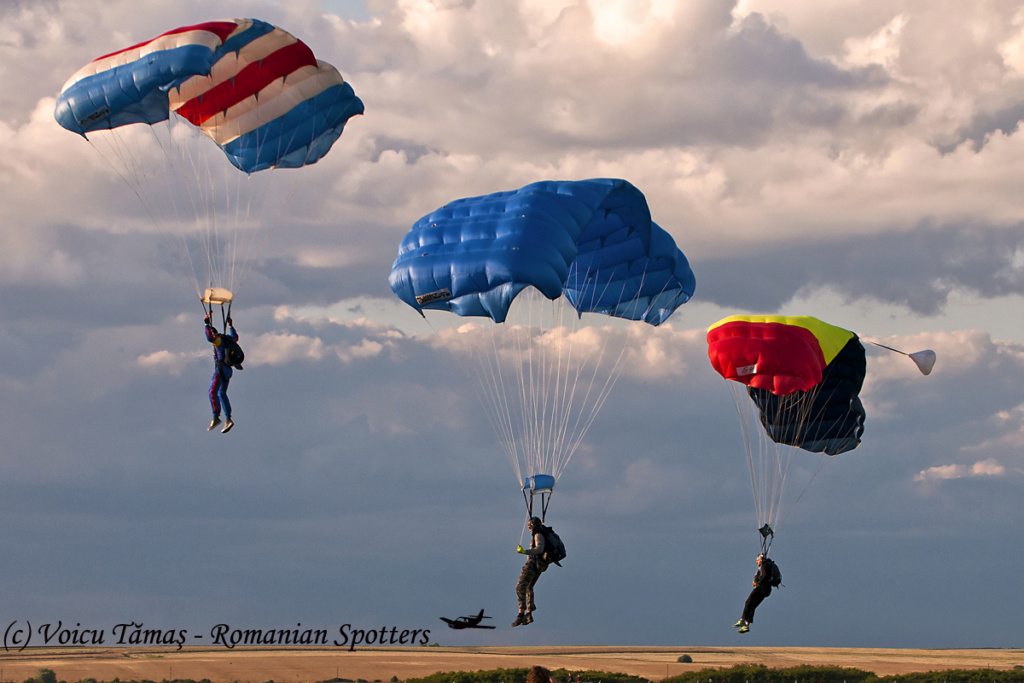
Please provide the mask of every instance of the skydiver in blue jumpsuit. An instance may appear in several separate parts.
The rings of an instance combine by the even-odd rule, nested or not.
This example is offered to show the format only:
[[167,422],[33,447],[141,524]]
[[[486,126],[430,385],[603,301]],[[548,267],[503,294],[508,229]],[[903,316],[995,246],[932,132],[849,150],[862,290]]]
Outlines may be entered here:
[[[209,391],[209,396],[213,414],[213,418],[206,431],[211,431],[221,424],[220,414],[223,405],[225,420],[221,433],[227,433],[233,428],[234,424],[231,417],[231,406],[227,394],[228,387],[232,374],[232,367],[225,362],[225,353],[221,338],[222,336],[211,323],[211,319],[209,315],[204,318],[206,339],[214,346],[215,367]],[[231,318],[226,319],[227,327],[227,334],[237,342],[238,335],[233,326]]]

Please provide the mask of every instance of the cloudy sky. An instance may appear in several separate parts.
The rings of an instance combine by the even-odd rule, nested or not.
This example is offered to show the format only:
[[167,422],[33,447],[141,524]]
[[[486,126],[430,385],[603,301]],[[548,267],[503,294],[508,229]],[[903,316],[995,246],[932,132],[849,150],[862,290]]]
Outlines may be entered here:
[[[150,2],[142,13],[136,0],[3,0],[0,4],[0,435],[0,622],[76,624],[108,632],[121,621],[203,635],[220,622],[236,628],[429,628],[439,644],[777,645],[931,647],[1020,647],[1021,500],[1024,493],[1024,205],[1020,188],[1024,161],[1024,4],[1008,0],[503,0],[249,0]],[[674,236],[697,274],[697,294],[664,325],[641,330],[602,412],[560,480],[549,518],[569,546],[569,559],[541,577],[535,624],[511,630],[524,510],[521,494],[455,347],[394,298],[386,281],[398,242],[416,219],[454,198],[512,189],[538,179],[626,178],[645,192],[654,219]],[[181,25],[232,16],[261,17],[300,36],[350,82],[366,105],[323,161],[302,171],[238,294],[234,315],[249,361],[230,386],[237,425],[232,434],[206,433],[211,358],[194,292],[146,209],[91,144],[54,123],[54,98],[67,78],[89,60]],[[759,545],[744,444],[731,392],[708,363],[704,331],[714,320],[738,312],[811,314],[901,350],[934,349],[940,360],[927,378],[902,356],[871,348],[863,397],[868,416],[863,445],[824,464],[807,458],[789,478],[790,509],[772,548],[787,585],[763,604],[750,635],[734,634]],[[499,629],[474,633],[446,629],[437,617],[474,613],[484,607]]]

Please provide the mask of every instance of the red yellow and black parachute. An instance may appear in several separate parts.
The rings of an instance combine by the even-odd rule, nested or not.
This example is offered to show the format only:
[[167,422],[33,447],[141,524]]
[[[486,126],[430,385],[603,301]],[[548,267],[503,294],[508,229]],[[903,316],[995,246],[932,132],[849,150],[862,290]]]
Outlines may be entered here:
[[852,450],[859,445],[864,430],[865,412],[859,396],[866,370],[865,350],[856,334],[809,316],[735,315],[716,322],[707,332],[708,350],[712,365],[723,377],[746,385],[748,394],[760,411],[760,420],[768,436],[775,442],[833,455]]

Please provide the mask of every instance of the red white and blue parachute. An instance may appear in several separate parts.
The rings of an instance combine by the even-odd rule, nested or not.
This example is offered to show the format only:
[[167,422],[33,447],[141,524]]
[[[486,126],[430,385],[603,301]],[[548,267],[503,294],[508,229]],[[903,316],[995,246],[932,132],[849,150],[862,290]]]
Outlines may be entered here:
[[330,148],[351,116],[363,113],[363,104],[333,66],[317,60],[308,46],[285,31],[261,20],[244,19],[212,22],[176,28],[153,39],[98,58],[75,73],[62,88],[56,104],[55,117],[64,128],[80,134],[137,123],[152,124],[167,120],[173,111],[189,121],[217,143],[234,165],[247,173],[273,167],[296,167],[317,162]]
[[294,169],[314,164],[329,152],[351,117],[363,113],[363,104],[335,67],[318,59],[307,45],[283,29],[253,18],[202,23],[176,28],[147,41],[104,55],[83,66],[66,82],[57,99],[55,118],[64,128],[87,138],[139,199],[204,304],[230,306],[235,291],[257,261],[270,226],[281,217],[284,204],[299,184],[293,172],[287,182],[275,169]]

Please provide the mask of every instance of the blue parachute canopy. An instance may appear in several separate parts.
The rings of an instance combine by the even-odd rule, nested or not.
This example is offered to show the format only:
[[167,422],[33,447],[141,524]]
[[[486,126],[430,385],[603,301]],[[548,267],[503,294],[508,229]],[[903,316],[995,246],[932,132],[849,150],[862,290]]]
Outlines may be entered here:
[[579,181],[539,181],[519,189],[453,201],[418,220],[402,241],[388,281],[396,295],[416,310],[431,309],[448,310],[460,316],[485,316],[502,323],[515,296],[526,287],[534,287],[551,300],[564,294],[578,313],[592,312],[659,325],[692,296],[696,282],[687,260],[670,235],[652,221],[644,194],[624,179],[593,179]]

